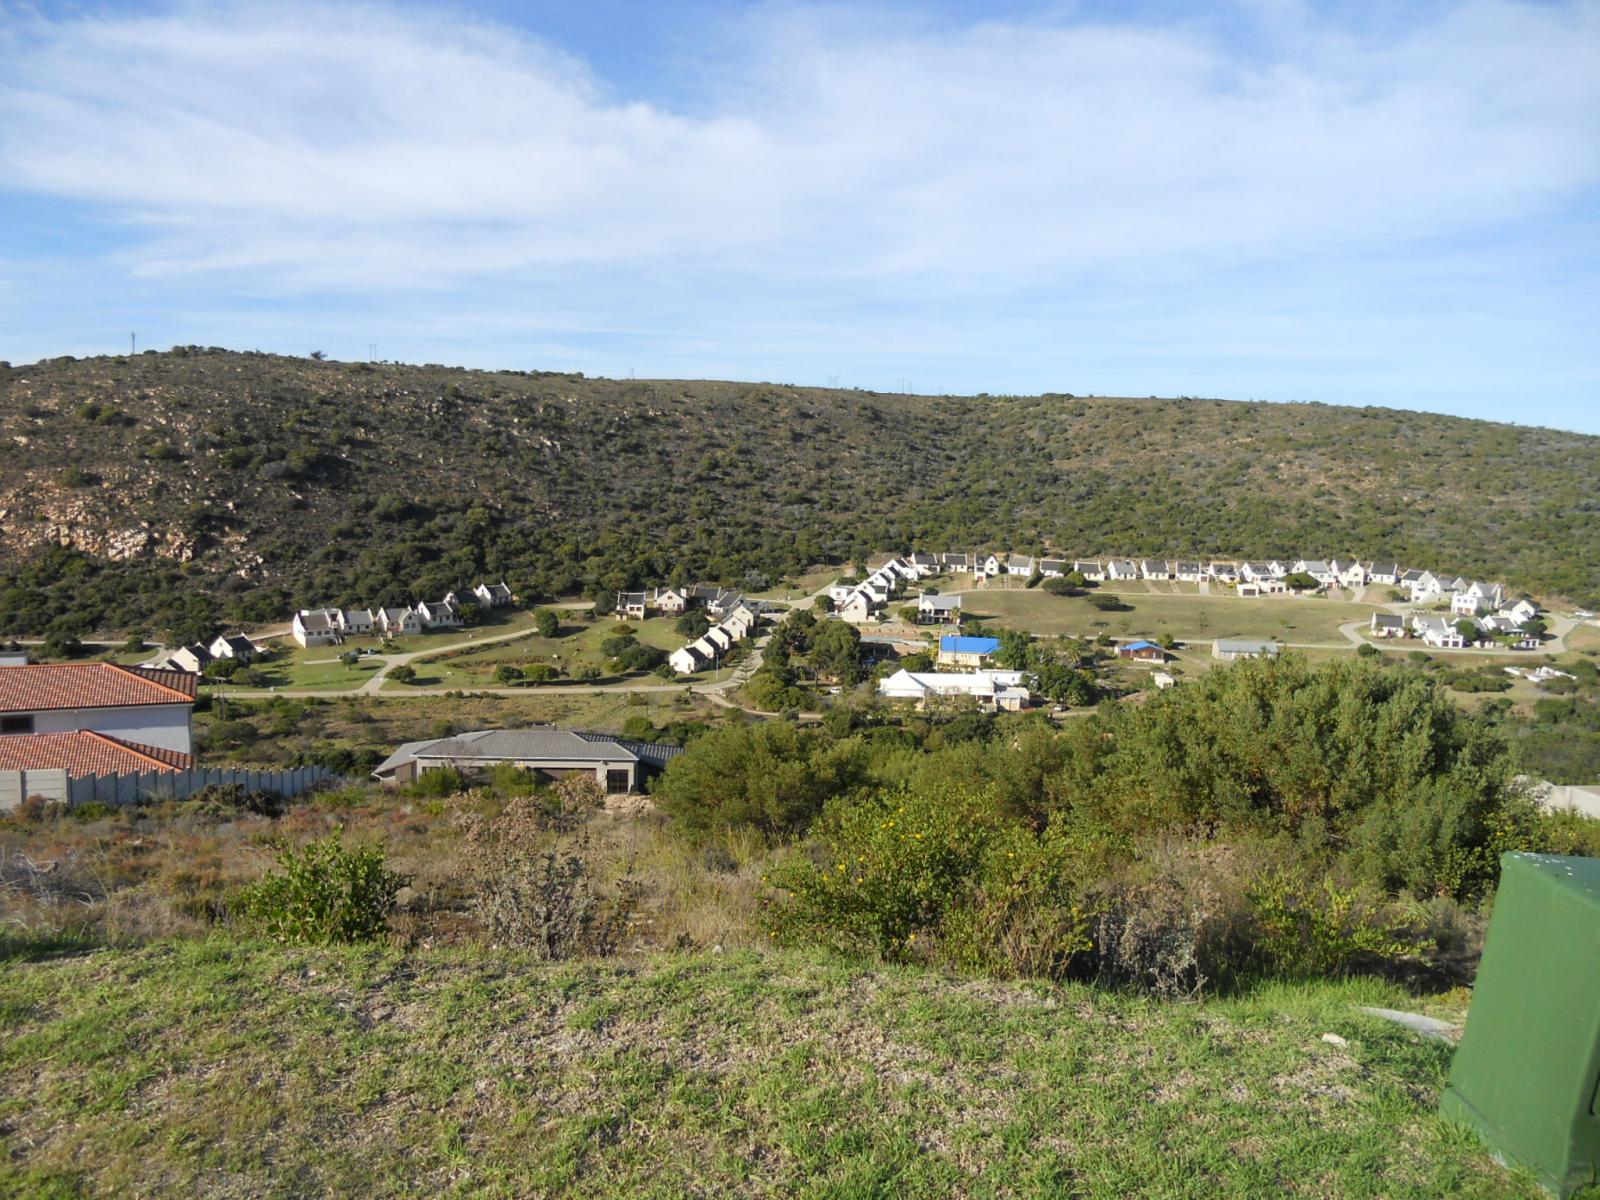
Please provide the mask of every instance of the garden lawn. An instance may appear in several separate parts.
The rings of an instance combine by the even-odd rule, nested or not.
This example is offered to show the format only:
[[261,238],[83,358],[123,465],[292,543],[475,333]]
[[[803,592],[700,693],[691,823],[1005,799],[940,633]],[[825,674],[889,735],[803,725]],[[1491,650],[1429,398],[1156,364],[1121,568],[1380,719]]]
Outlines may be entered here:
[[0,1135],[7,1161],[0,1194],[248,1196],[901,1197],[1538,1197],[1533,1183],[1497,1168],[1474,1139],[1434,1115],[1451,1050],[1354,1011],[1356,1003],[1412,1004],[1385,985],[1353,984],[1263,989],[1238,1000],[1167,1005],[1074,988],[953,980],[911,969],[872,969],[799,953],[661,954],[618,965],[547,965],[488,950],[310,949],[181,940],[32,961],[26,948],[0,972]]
[[1232,636],[1272,638],[1285,642],[1336,645],[1351,645],[1339,631],[1340,625],[1355,620],[1368,621],[1373,607],[1338,600],[1286,597],[1239,598],[1234,596],[1160,595],[1132,590],[1118,597],[1132,610],[1103,612],[1091,606],[1087,597],[1062,597],[1037,588],[1025,590],[975,590],[962,593],[965,614],[990,618],[997,624],[1042,635],[1072,634],[1081,636],[1105,633],[1115,637],[1154,636],[1167,632],[1181,639],[1204,640]]

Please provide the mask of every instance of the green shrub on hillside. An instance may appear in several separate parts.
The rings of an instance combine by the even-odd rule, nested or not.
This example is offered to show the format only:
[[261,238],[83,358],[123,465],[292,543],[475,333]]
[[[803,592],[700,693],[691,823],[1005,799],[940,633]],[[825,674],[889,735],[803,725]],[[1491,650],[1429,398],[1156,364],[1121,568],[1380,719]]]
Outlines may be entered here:
[[365,846],[350,850],[342,847],[337,829],[330,837],[309,843],[300,850],[285,846],[278,854],[278,869],[239,893],[231,910],[244,925],[276,941],[323,943],[371,941],[384,935],[396,894],[405,883],[405,877],[387,870],[381,847]]

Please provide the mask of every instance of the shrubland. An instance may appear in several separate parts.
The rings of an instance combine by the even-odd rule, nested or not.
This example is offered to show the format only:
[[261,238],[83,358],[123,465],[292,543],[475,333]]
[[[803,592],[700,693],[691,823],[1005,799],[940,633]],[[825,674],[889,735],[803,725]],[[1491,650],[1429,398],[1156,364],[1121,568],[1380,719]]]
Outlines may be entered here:
[[526,600],[696,579],[757,590],[815,564],[858,562],[874,551],[973,549],[1189,557],[1357,554],[1502,580],[1519,590],[1599,601],[1600,531],[1592,480],[1600,475],[1600,437],[1391,410],[1182,400],[1033,396],[910,396],[765,383],[605,380],[565,374],[333,362],[181,346],[169,352],[0,367],[0,436],[27,450],[0,458],[0,634],[80,637],[89,631],[140,630],[186,641],[219,626],[273,622],[298,605],[404,605],[486,577],[505,577]]

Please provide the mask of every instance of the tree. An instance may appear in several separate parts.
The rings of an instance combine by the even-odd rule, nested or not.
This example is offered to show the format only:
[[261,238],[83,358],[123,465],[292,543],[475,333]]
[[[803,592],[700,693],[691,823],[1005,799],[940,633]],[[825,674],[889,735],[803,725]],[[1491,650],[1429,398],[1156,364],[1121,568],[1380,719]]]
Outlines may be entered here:
[[558,635],[560,626],[559,619],[555,612],[548,609],[540,609],[535,612],[533,619],[534,627],[539,636],[547,639],[554,638]]
[[696,608],[685,612],[677,620],[674,625],[675,632],[687,639],[692,640],[697,639],[704,635],[710,627],[710,622],[707,615],[703,610]]
[[1032,637],[1025,632],[1013,630],[1002,630],[999,635],[999,647],[991,657],[996,666],[1006,670],[1028,670],[1032,656]]
[[846,685],[858,682],[862,674],[860,635],[855,627],[844,622],[832,621],[822,625],[813,637],[809,661],[814,672],[820,677],[831,678]]
[[402,664],[392,668],[388,674],[389,678],[399,683],[406,684],[412,683],[416,678],[416,670],[408,664]]
[[1034,691],[1048,699],[1061,703],[1077,706],[1088,705],[1094,701],[1096,690],[1091,676],[1056,660],[1047,659],[1038,663],[1030,674],[1029,685]]
[[1283,581],[1286,587],[1293,591],[1313,591],[1319,589],[1321,585],[1315,577],[1306,572],[1296,572],[1286,576]]
[[835,603],[831,596],[825,593],[817,596],[814,602],[813,607],[817,612],[825,614],[832,613],[835,609]]
[[770,837],[803,831],[830,798],[846,795],[864,780],[865,760],[857,738],[826,745],[817,735],[786,722],[764,722],[716,729],[695,740],[672,760],[653,788],[656,805],[678,828],[699,836],[722,828],[752,827]]
[[1477,641],[1481,636],[1480,628],[1474,620],[1466,616],[1454,622],[1454,629],[1469,644]]
[[502,663],[495,669],[494,677],[497,682],[506,685],[521,683],[525,678],[525,673],[522,669],[511,664]]

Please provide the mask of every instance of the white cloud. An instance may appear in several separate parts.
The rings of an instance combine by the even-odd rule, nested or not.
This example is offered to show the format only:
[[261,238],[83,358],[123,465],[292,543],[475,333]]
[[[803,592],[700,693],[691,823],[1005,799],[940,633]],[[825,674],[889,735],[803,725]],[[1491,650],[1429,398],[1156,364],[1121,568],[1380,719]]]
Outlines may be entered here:
[[1562,7],[1478,2],[1371,40],[1315,21],[1300,5],[1265,5],[1260,33],[1268,50],[1247,55],[1194,26],[994,22],[943,33],[796,9],[766,15],[714,64],[690,114],[616,95],[573,59],[520,33],[454,16],[377,5],[193,8],[158,17],[97,17],[20,23],[0,50],[0,186],[95,204],[132,229],[124,261],[146,275],[220,274],[263,291],[453,285],[467,279],[633,263],[707,273],[955,295],[1043,286],[1086,270],[1138,271],[1388,244],[1528,217],[1600,180],[1600,6],[1588,0]]

